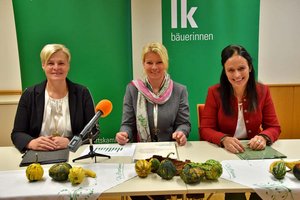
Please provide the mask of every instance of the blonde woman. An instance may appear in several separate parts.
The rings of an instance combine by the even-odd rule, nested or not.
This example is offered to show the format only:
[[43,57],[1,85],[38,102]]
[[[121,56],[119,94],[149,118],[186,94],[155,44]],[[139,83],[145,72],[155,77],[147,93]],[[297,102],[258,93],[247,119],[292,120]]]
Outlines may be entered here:
[[146,76],[143,80],[140,79],[134,80],[127,85],[126,92],[124,97],[122,122],[120,130],[116,135],[116,141],[120,144],[124,144],[130,141],[135,142],[176,141],[180,145],[185,145],[191,128],[187,88],[182,85],[173,81],[167,72],[168,66],[168,54],[166,48],[160,43],[154,42],[148,44],[143,48],[142,57],[142,62]]
[[[88,89],[81,85],[72,82],[67,77],[70,67],[71,54],[67,48],[61,44],[48,44],[43,47],[40,54],[42,66],[46,77],[46,80],[25,90],[22,95],[19,102],[15,118],[14,126],[11,135],[12,141],[18,150],[24,153],[27,149],[38,150],[43,150],[47,151],[67,148],[69,142],[72,137],[79,134],[84,127],[95,114],[94,107],[94,103],[91,95]],[[92,133],[96,137],[99,129],[95,126]]]

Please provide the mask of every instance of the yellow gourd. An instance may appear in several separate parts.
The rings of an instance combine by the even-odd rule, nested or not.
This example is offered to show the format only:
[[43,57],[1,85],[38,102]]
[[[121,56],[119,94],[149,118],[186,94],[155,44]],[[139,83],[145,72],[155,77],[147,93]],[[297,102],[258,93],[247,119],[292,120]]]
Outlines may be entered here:
[[135,164],[135,170],[138,176],[144,178],[148,176],[148,175],[151,171],[151,163],[146,160],[138,160]]
[[42,179],[44,172],[43,168],[38,162],[38,155],[36,152],[36,162],[29,165],[26,169],[26,176],[29,181],[38,181]]
[[84,169],[85,175],[89,177],[95,178],[96,177],[96,173],[93,171],[89,169]]
[[38,181],[42,179],[44,172],[44,171],[42,167],[39,163],[33,163],[29,165],[26,170],[26,175],[29,181]]
[[69,172],[68,179],[69,177],[69,180],[73,185],[82,183],[85,177],[85,172],[83,168],[81,167],[72,167]]
[[289,162],[285,161],[286,166],[290,169],[292,170],[296,164],[300,164],[300,160],[296,161],[293,161]]

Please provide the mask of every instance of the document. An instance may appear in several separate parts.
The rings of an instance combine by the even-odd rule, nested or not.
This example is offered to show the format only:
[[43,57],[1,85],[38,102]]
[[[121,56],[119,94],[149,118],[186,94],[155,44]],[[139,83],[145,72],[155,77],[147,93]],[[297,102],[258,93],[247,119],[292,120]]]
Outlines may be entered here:
[[49,164],[54,163],[67,162],[69,157],[69,149],[60,149],[62,150],[48,151],[40,151],[30,150],[26,151],[24,155],[22,156],[22,160],[19,166],[21,167],[23,166],[27,166],[33,163],[37,162],[41,164]]
[[134,156],[134,160],[147,159],[153,157],[153,155],[157,155],[165,157],[170,153],[174,153],[168,157],[175,159],[178,159],[178,156],[176,148],[175,142],[150,142],[148,143],[138,143]]
[[[93,148],[96,154],[97,153],[112,156],[124,156],[131,157],[135,154],[134,153],[136,146],[136,144],[130,143],[124,145],[120,145],[115,143],[113,144],[95,144],[94,143]],[[81,156],[88,154],[90,151],[90,149],[88,145],[87,148],[82,152]]]

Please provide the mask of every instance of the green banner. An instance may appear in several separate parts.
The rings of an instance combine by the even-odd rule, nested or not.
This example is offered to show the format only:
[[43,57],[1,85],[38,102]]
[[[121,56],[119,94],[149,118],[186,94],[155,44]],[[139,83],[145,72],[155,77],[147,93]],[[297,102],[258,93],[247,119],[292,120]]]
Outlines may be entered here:
[[163,43],[167,48],[169,53],[170,61],[169,73],[171,74],[172,79],[187,86],[189,94],[189,98],[192,126],[192,131],[189,140],[199,140],[196,104],[205,102],[208,87],[219,82],[220,73],[222,68],[220,55],[223,48],[230,44],[239,44],[245,47],[249,51],[253,58],[254,67],[257,75],[258,48],[259,30],[259,10],[260,0],[245,1],[239,0],[162,0],[162,17]]
[[41,50],[44,45],[50,43],[61,43],[66,45],[70,49],[72,58],[68,77],[73,81],[87,86],[90,89],[96,105],[101,99],[109,99],[113,104],[113,109],[111,114],[105,118],[99,120],[101,133],[98,143],[107,143],[114,142],[115,134],[119,129],[121,121],[123,96],[127,83],[132,80],[131,29],[131,8],[130,1],[108,0],[43,0],[39,1],[25,0],[13,0],[15,18],[20,61],[22,85],[23,89],[40,82],[45,79],[39,56]]

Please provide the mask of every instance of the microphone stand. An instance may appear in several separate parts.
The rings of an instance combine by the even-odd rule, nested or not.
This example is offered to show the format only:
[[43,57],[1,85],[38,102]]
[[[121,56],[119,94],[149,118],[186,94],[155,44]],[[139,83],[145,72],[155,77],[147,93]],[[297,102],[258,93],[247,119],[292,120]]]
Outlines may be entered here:
[[94,150],[93,145],[92,139],[93,137],[91,130],[89,133],[89,141],[90,145],[89,146],[90,152],[87,154],[79,157],[72,160],[74,163],[76,160],[80,160],[88,158],[93,158],[91,159],[95,158],[95,163],[97,162],[96,159],[96,157],[108,157],[110,160],[111,156],[103,154],[96,153]]

